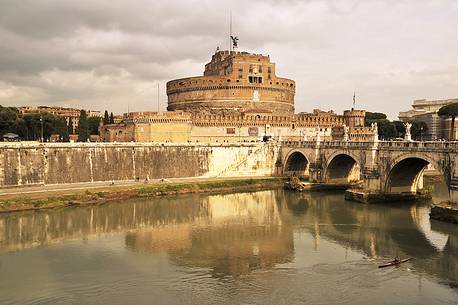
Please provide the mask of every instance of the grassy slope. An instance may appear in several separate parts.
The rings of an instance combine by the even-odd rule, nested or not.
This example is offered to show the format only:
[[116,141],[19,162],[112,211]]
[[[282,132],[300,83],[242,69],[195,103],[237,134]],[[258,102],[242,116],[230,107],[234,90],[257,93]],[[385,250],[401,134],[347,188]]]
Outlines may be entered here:
[[242,190],[253,190],[267,188],[273,188],[282,186],[285,180],[280,178],[270,178],[266,179],[251,179],[231,180],[213,181],[189,183],[169,183],[126,186],[122,187],[111,187],[98,191],[94,191],[76,192],[71,194],[35,197],[27,195],[23,195],[3,200],[0,200],[0,212],[40,209],[77,205],[86,205],[97,204],[115,200],[144,197],[149,197],[192,193],[215,192],[230,192]]

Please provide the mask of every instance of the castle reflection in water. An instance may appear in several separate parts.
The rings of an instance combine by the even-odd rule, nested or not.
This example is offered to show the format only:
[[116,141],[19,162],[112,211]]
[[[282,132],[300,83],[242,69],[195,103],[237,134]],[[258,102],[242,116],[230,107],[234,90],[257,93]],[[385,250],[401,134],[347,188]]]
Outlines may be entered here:
[[366,205],[344,202],[341,194],[328,194],[320,193],[298,194],[279,190],[221,195],[194,195],[113,203],[100,206],[61,209],[36,212],[26,212],[0,216],[0,252],[15,251],[31,247],[53,244],[68,240],[91,239],[100,235],[120,233],[125,235],[125,246],[134,253],[165,253],[173,263],[180,266],[208,268],[215,277],[244,275],[258,269],[271,269],[279,265],[293,262],[297,252],[295,248],[295,232],[305,232],[313,237],[313,250],[319,250],[321,241],[326,240],[358,251],[369,257],[397,255],[420,258],[413,261],[413,266],[417,270],[449,280],[458,281],[458,229],[451,225],[435,222],[429,223],[427,206],[394,206]]

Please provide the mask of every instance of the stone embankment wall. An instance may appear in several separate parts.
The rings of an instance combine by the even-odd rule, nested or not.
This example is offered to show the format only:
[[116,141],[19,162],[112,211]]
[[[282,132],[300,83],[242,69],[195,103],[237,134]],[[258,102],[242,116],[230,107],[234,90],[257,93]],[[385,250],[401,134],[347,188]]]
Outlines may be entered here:
[[90,182],[102,181],[139,180],[163,178],[202,177],[228,177],[271,176],[275,174],[275,164],[278,153],[278,148],[275,144],[255,143],[236,145],[203,145],[135,143],[70,143],[26,144],[4,144],[0,146],[0,187],[14,186]]

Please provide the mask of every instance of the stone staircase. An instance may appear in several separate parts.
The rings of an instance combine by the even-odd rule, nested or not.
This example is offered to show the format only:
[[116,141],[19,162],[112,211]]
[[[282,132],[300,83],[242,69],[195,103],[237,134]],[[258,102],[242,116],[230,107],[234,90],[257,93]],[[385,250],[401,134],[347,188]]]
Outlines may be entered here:
[[231,164],[223,170],[216,175],[216,177],[224,177],[247,176],[252,176],[255,169],[261,166],[260,162],[261,163],[265,162],[270,147],[268,144],[264,144],[252,151],[249,151],[242,159],[235,163]]

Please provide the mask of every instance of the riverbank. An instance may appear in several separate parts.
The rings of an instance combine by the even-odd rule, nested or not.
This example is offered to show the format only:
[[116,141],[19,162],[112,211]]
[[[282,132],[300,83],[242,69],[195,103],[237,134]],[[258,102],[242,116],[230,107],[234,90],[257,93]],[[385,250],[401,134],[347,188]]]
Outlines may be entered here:
[[0,213],[8,212],[56,208],[70,206],[82,206],[102,204],[110,201],[149,197],[168,196],[173,195],[193,193],[225,193],[239,191],[253,191],[265,189],[279,188],[283,186],[286,180],[282,178],[273,178],[233,179],[223,180],[222,179],[211,179],[189,182],[171,182],[167,180],[153,183],[142,183],[120,186],[115,185],[103,186],[96,189],[90,189],[83,190],[79,189],[52,192],[45,192],[47,191],[6,196],[0,196]]
[[430,218],[433,219],[446,222],[454,223],[458,224],[458,204],[454,202],[449,201],[445,201],[438,204],[434,204],[431,208],[430,214]]

